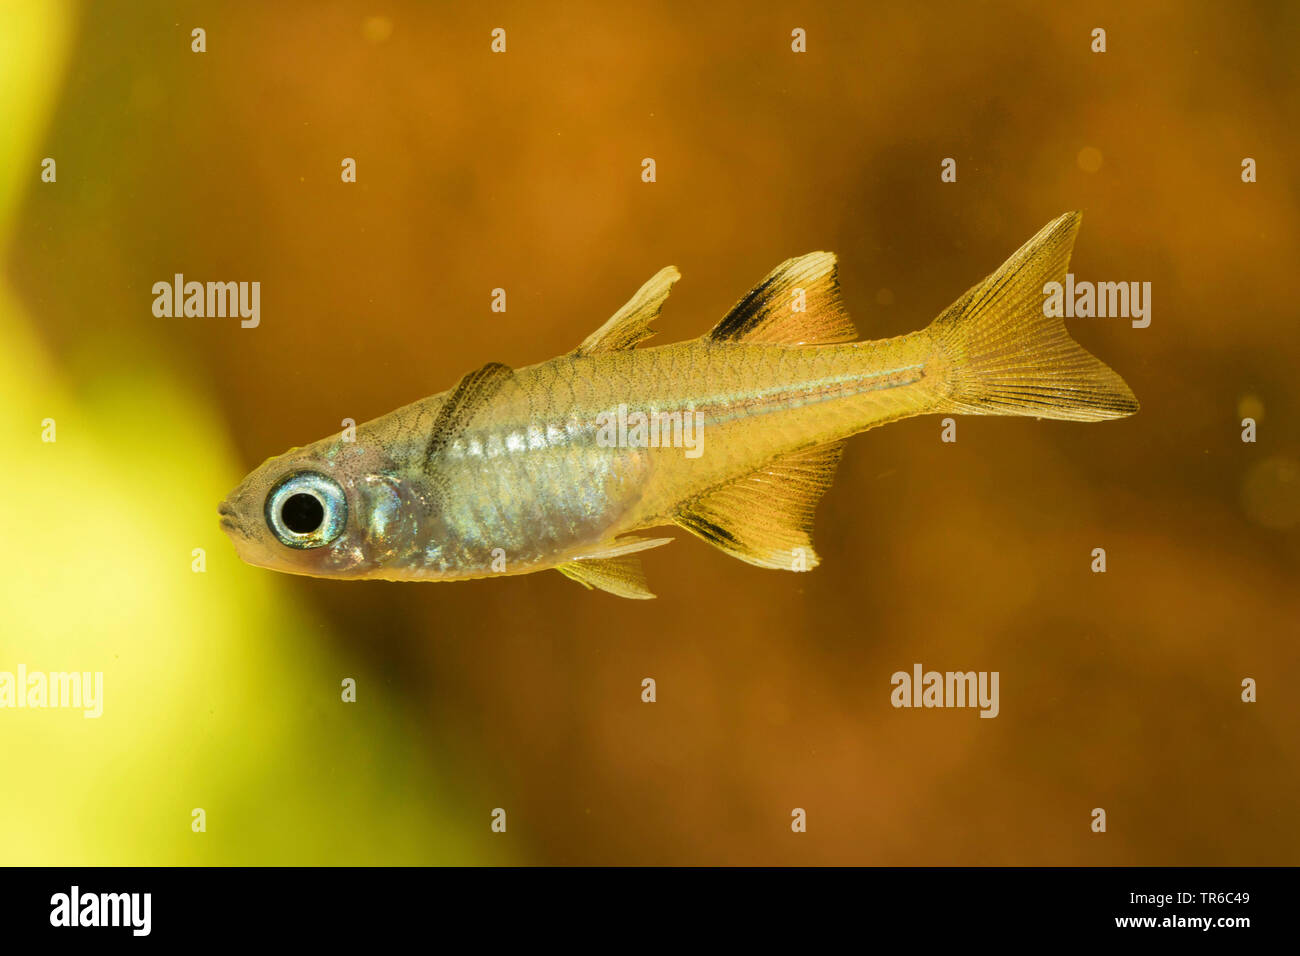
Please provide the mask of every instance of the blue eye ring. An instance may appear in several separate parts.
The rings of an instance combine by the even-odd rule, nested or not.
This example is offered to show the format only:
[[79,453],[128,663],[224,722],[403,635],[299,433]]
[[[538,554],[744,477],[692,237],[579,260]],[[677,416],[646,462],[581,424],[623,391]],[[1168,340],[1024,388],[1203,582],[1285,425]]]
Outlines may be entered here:
[[325,546],[341,535],[347,524],[347,502],[342,487],[332,479],[316,472],[304,471],[290,474],[277,483],[267,497],[264,509],[266,524],[281,543],[295,549],[311,549]]

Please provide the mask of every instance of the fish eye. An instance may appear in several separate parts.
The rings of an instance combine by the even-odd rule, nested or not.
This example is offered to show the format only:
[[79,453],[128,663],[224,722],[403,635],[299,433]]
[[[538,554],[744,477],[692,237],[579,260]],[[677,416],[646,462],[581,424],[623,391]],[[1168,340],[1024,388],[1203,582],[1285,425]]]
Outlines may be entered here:
[[321,474],[312,472],[299,472],[285,477],[272,490],[266,499],[265,516],[267,524],[280,542],[289,547],[300,549],[310,549],[327,545],[341,534],[347,522],[347,506],[345,493],[336,481]]
[[284,525],[295,534],[309,534],[317,530],[324,522],[324,506],[316,496],[307,493],[299,492],[288,497],[281,507],[281,519]]

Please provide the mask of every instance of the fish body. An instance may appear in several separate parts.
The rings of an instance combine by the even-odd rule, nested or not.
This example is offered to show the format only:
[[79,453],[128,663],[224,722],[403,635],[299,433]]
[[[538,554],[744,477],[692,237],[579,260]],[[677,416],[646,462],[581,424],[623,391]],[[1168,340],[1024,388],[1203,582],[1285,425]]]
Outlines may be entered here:
[[221,506],[222,522],[244,561],[276,569],[328,577],[400,580],[454,580],[557,568],[580,583],[627,597],[649,597],[637,553],[672,540],[642,535],[648,529],[674,523],[740,559],[762,567],[807,571],[819,563],[809,537],[816,502],[831,483],[845,439],[880,424],[925,413],[1008,414],[1087,421],[1118,417],[1136,411],[1137,401],[1119,376],[1069,338],[1061,319],[1044,316],[1042,286],[1064,274],[1079,221],[1077,212],[1058,218],[924,329],[892,339],[862,342],[840,306],[834,255],[817,252],[782,263],[712,330],[694,341],[637,349],[679,275],[671,266],[654,276],[619,312],[571,353],[517,371],[492,363],[466,376],[457,386],[357,427],[355,437],[336,435],[270,460],[250,475]]

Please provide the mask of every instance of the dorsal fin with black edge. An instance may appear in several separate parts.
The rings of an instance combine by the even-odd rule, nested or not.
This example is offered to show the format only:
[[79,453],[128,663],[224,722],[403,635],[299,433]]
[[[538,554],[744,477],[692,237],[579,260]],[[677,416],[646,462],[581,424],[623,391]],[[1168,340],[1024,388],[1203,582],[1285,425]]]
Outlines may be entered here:
[[835,254],[827,252],[815,252],[784,261],[756,286],[707,334],[706,338],[716,342],[741,341],[752,343],[791,345],[831,344],[853,341],[858,338],[858,331],[841,305]]

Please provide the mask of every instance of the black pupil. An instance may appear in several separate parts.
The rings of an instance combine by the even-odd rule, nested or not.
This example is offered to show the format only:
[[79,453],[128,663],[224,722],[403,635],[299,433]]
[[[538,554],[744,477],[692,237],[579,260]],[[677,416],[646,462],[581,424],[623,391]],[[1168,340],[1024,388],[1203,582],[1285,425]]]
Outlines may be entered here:
[[324,510],[320,501],[314,496],[299,492],[289,497],[282,506],[281,519],[286,527],[297,534],[306,534],[316,531],[324,521]]

